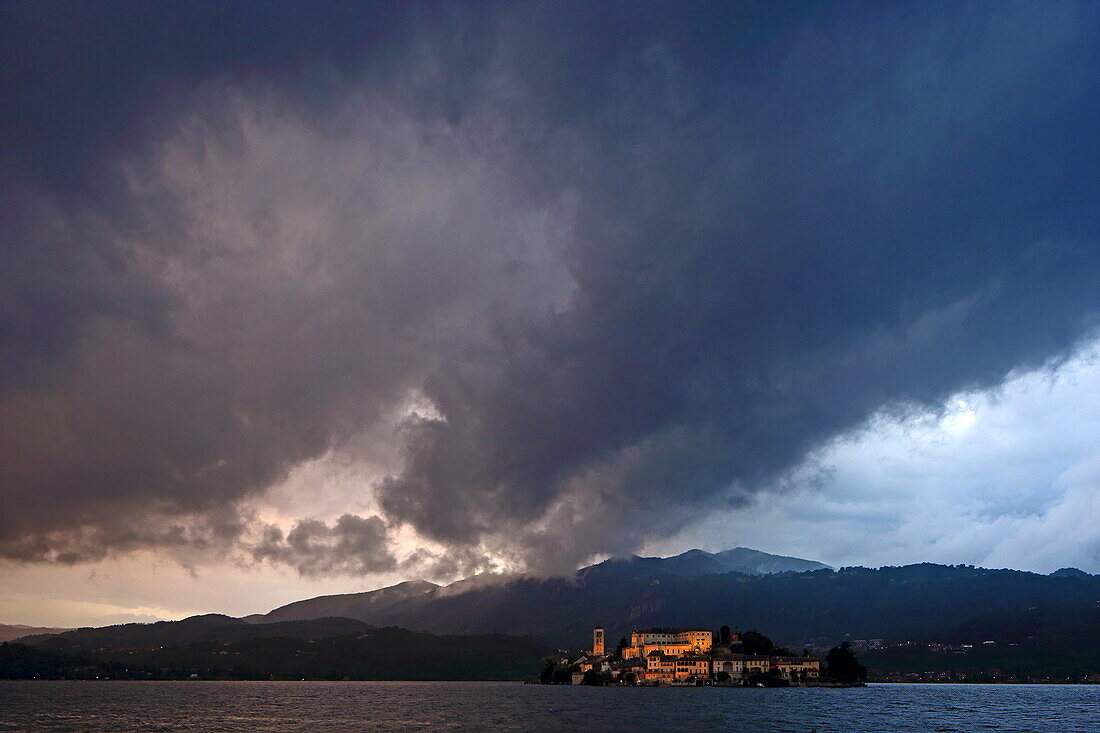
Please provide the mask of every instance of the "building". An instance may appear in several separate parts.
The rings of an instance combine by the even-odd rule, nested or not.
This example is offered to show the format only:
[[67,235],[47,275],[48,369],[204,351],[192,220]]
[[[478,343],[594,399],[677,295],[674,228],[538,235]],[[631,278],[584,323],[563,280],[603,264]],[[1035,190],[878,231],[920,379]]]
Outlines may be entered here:
[[740,654],[728,654],[724,655],[715,655],[712,659],[712,673],[715,678],[721,673],[726,673],[732,678],[739,679],[744,676],[744,655]]
[[709,657],[702,655],[689,654],[678,657],[674,660],[675,668],[675,680],[680,682],[692,680],[703,680],[710,679],[710,672],[711,662]]
[[713,645],[713,634],[710,630],[698,628],[680,628],[659,627],[649,629],[631,631],[629,645],[622,652],[624,658],[638,657],[647,659],[650,652],[656,650],[664,654],[678,656],[691,653],[703,654],[709,652]]
[[610,663],[610,670],[613,679],[622,680],[629,682],[644,681],[647,666],[645,660],[634,658]]
[[775,658],[773,668],[777,670],[783,679],[790,681],[796,681],[817,680],[820,675],[820,662],[817,658],[809,657],[781,657]]
[[646,657],[646,667],[643,681],[671,683],[675,678],[677,656],[667,655],[654,648]]
[[629,684],[635,682],[650,684],[709,684],[715,681],[740,683],[758,675],[774,675],[795,684],[813,682],[820,678],[821,664],[817,657],[788,657],[744,654],[736,651],[743,647],[732,637],[729,646],[715,646],[713,634],[708,630],[697,628],[655,628],[632,631],[629,641],[630,645],[610,655],[605,653],[605,629],[596,626],[593,630],[593,650],[573,660],[574,683],[581,683],[584,672],[594,670]]
[[756,674],[766,674],[772,667],[772,658],[768,656],[756,655],[745,655],[743,662],[743,674],[747,677]]

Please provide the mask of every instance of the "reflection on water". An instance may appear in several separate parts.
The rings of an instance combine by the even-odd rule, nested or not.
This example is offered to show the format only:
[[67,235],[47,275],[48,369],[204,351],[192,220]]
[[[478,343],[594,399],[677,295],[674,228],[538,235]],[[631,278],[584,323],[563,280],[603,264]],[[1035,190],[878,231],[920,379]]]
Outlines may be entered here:
[[765,732],[870,733],[1004,731],[1035,733],[1100,733],[1100,686],[1008,685],[873,685],[865,689],[633,688],[544,687],[502,683],[218,682],[42,682],[0,682],[0,731],[266,731],[273,732],[329,730],[352,731],[558,731],[727,730]]

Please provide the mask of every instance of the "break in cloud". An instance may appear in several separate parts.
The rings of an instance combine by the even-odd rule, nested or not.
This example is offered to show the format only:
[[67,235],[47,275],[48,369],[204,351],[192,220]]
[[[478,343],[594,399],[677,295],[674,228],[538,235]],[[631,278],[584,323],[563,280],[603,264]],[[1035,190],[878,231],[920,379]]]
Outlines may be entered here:
[[716,549],[736,543],[770,547],[796,555],[812,555],[835,566],[901,564],[922,561],[1016,568],[1046,573],[1069,565],[1095,572],[1100,566],[1100,525],[1090,519],[1100,512],[1100,360],[1100,341],[1093,342],[1066,360],[1031,372],[1015,374],[995,390],[958,393],[939,412],[875,416],[862,429],[826,443],[782,483],[748,509],[716,511],[678,536],[651,543],[645,551],[666,554],[693,543]]
[[[405,566],[436,575],[500,566],[556,571],[598,554],[627,552],[683,531],[712,506],[752,502],[824,445],[880,414],[906,415],[1060,357],[1093,331],[1099,300],[1097,9],[1089,5],[828,6],[808,8],[629,3],[620,5],[213,4],[5,5],[3,12],[2,206],[0,452],[0,555],[11,561],[75,563],[148,548],[181,557],[289,564],[306,575],[378,573]],[[286,497],[296,471],[321,459],[369,466],[350,508],[316,516],[309,485]]]

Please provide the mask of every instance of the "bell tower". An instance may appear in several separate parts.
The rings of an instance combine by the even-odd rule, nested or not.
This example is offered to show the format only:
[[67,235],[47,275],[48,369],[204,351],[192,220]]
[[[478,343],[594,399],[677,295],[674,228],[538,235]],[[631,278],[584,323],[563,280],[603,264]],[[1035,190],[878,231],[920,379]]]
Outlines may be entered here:
[[592,651],[594,655],[603,655],[605,652],[605,648],[604,629],[601,627],[595,627],[593,630],[593,642]]

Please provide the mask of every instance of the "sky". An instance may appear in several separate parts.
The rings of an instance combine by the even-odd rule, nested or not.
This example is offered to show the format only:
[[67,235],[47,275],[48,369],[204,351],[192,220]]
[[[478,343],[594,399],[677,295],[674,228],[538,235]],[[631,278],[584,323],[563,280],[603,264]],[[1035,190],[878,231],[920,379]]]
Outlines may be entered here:
[[843,564],[965,563],[1046,572],[1068,565],[1100,573],[1100,256],[1100,137],[1100,8],[1090,3],[220,3],[16,2],[0,4],[0,545],[0,622],[67,626],[180,617],[199,612],[252,613],[315,594],[367,590],[416,576],[443,582],[481,572],[561,573],[606,556],[742,546]]

